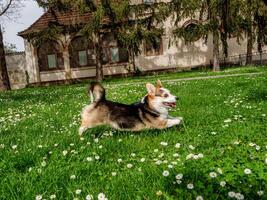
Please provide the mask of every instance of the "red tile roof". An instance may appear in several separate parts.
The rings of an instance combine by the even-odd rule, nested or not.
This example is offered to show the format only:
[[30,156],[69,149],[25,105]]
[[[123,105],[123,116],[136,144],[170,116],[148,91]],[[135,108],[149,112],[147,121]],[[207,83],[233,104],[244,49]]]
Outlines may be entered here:
[[18,33],[19,36],[26,37],[28,34],[41,31],[48,27],[51,23],[55,22],[59,25],[65,26],[81,24],[86,24],[92,18],[92,14],[90,13],[86,13],[82,14],[77,11],[70,11],[72,10],[65,11],[61,11],[53,9],[50,9],[46,12],[36,21],[28,28],[25,30]]

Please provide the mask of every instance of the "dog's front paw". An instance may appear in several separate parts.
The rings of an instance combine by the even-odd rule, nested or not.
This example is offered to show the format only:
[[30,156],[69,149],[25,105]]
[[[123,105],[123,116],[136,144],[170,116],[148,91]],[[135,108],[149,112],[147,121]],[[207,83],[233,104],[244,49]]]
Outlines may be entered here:
[[180,120],[180,122],[183,122],[183,117],[177,117],[178,120]]

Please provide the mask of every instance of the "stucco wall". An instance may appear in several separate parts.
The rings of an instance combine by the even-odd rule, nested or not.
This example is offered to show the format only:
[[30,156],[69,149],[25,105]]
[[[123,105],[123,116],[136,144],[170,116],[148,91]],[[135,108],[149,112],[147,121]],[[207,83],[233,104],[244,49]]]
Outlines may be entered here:
[[20,53],[8,54],[6,56],[6,60],[9,78],[12,90],[13,89],[17,89],[24,88],[27,84],[27,77],[25,69],[26,63],[25,56],[24,52]]

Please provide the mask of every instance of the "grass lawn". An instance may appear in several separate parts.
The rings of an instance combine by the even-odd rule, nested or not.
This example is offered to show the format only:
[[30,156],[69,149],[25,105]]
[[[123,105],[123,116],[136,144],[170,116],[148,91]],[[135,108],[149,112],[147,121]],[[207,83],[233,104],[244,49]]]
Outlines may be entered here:
[[[180,97],[177,108],[171,111],[171,115],[184,117],[184,125],[164,130],[152,130],[135,133],[115,131],[108,127],[98,127],[87,131],[83,138],[78,137],[77,130],[79,126],[80,112],[83,107],[89,101],[86,92],[87,84],[80,84],[68,86],[54,86],[42,88],[31,88],[15,91],[0,93],[0,199],[51,199],[89,199],[90,194],[96,199],[103,193],[106,198],[114,200],[163,199],[241,199],[267,199],[267,75],[266,66],[259,70],[262,74],[251,76],[230,77],[215,79],[169,82],[165,80],[188,77],[187,73],[164,74],[160,76],[165,87],[170,89],[172,93]],[[140,100],[146,93],[144,84],[136,84],[137,79],[131,78],[112,81],[105,82],[108,99],[125,103],[130,103]],[[154,81],[158,76],[141,77],[141,81]],[[255,68],[247,68],[244,72],[254,72]],[[202,76],[202,73],[194,72],[191,76]],[[238,69],[228,73],[238,73]]]

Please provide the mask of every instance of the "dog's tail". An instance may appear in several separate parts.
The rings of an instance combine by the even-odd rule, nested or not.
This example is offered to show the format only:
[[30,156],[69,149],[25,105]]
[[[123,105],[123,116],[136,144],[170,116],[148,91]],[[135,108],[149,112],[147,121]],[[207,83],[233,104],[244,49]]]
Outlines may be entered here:
[[91,103],[98,102],[102,100],[105,100],[105,90],[101,84],[96,82],[91,82],[90,86],[89,87],[88,92],[90,96]]

